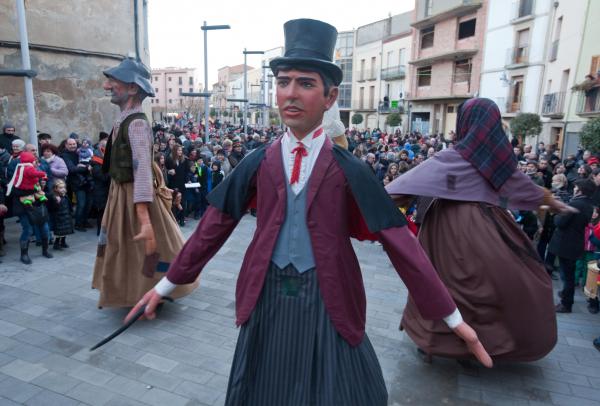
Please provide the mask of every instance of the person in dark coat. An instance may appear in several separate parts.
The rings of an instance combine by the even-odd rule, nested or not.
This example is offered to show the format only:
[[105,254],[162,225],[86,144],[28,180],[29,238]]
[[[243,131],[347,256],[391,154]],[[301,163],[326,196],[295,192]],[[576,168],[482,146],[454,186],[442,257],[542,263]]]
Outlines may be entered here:
[[98,143],[98,146],[94,152],[91,162],[92,172],[92,176],[94,187],[91,193],[92,207],[96,210],[97,216],[97,235],[99,235],[101,226],[102,219],[108,198],[110,183],[110,174],[102,172],[102,169],[106,144],[106,138]]
[[8,212],[8,208],[4,201],[6,200],[4,184],[0,181],[0,257],[4,256],[4,252],[3,248],[4,244],[4,232],[5,228],[4,223],[4,218]]
[[575,272],[576,260],[582,256],[584,252],[585,230],[592,217],[593,211],[593,206],[591,198],[597,187],[591,179],[580,179],[575,181],[574,186],[574,193],[569,205],[577,209],[579,213],[571,213],[556,215],[554,221],[556,227],[549,245],[549,251],[558,257],[561,270],[564,280],[563,290],[559,294],[561,301],[556,307],[556,313],[571,313],[574,300]]
[[189,165],[186,158],[183,153],[182,145],[176,144],[173,149],[171,155],[167,158],[166,163],[167,172],[169,176],[168,179],[168,187],[172,189],[177,189],[181,191],[185,191],[185,186]]
[[221,169],[221,162],[217,160],[216,160],[211,164],[212,180],[212,188],[216,188],[223,179],[224,177],[224,173]]
[[10,152],[12,149],[12,141],[17,139],[21,139],[15,135],[15,126],[8,122],[3,125],[2,134],[0,134],[0,149],[6,150]]
[[244,157],[245,155],[243,152],[242,148],[242,144],[238,141],[237,141],[233,143],[232,147],[233,149],[231,153],[228,158],[230,164],[232,168],[235,168],[238,164]]
[[91,200],[89,194],[91,187],[88,176],[90,171],[90,166],[79,163],[79,156],[77,152],[77,141],[73,138],[66,139],[65,149],[61,156],[65,162],[69,171],[67,179],[67,185],[75,196],[77,200],[77,204],[75,216],[75,229],[79,231],[85,231],[88,225],[87,221],[91,205]]
[[66,184],[62,179],[57,179],[54,184],[51,196],[49,196],[48,207],[53,226],[52,230],[54,233],[55,238],[53,248],[56,250],[61,250],[69,247],[66,242],[66,236],[74,233],[73,228],[73,219],[71,207],[71,203],[67,196],[67,191]]
[[595,207],[600,207],[600,168],[597,168],[592,171],[592,174],[590,178],[593,180],[596,185],[596,189],[592,197],[592,201]]

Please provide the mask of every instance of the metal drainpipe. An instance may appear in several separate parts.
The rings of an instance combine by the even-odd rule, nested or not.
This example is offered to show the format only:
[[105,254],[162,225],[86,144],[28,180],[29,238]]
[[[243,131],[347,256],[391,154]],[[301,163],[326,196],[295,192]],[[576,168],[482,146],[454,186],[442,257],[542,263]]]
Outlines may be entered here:
[[140,61],[139,46],[139,29],[138,8],[138,0],[134,0],[134,34],[135,48],[136,58],[139,62]]
[[[24,0],[16,0],[19,34],[21,46],[21,54],[23,69],[27,70],[31,70],[28,39],[25,12]],[[33,91],[32,78],[30,77],[24,77],[26,102],[28,119],[28,127],[30,144],[38,146],[35,109],[35,103]]]

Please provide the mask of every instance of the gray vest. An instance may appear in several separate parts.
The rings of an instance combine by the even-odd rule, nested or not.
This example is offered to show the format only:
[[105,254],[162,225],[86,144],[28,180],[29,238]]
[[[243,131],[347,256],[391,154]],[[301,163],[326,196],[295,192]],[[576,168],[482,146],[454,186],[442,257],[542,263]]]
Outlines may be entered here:
[[286,214],[284,223],[281,227],[272,257],[272,260],[281,270],[291,263],[295,267],[298,272],[303,273],[316,266],[312,249],[310,236],[306,221],[306,200],[308,185],[308,181],[297,196],[293,191],[287,181],[286,183],[287,195]]

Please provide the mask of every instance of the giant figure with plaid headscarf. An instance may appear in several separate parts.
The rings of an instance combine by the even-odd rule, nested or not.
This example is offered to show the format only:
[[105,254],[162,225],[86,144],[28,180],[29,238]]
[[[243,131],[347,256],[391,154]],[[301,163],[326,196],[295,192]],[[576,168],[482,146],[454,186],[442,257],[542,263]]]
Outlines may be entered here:
[[[531,242],[506,209],[536,210],[540,205],[547,205],[558,211],[569,211],[568,207],[554,199],[547,190],[534,184],[527,176],[517,170],[517,161],[510,144],[503,130],[499,110],[495,103],[488,99],[476,98],[465,101],[459,108],[457,119],[456,146],[439,152],[431,158],[389,184],[386,189],[395,200],[402,201],[405,196],[423,196],[428,203],[419,207],[422,224],[419,234],[419,240],[451,294],[466,321],[474,326],[483,344],[494,360],[521,361],[534,361],[546,355],[556,344],[557,336],[551,280]],[[465,345],[454,337],[450,330],[440,322],[422,319],[410,296],[400,325],[426,354],[465,359],[472,357]]]

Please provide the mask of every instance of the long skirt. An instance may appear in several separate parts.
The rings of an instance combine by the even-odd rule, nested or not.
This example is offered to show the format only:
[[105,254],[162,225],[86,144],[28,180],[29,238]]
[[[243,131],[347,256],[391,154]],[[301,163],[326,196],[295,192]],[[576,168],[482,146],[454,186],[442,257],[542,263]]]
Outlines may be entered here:
[[352,347],[337,333],[325,309],[320,293],[315,269],[299,274],[291,264],[283,270],[271,263],[259,301],[250,318],[241,328],[236,348],[229,380],[226,402],[226,406],[257,406],[274,405],[297,406],[315,405],[324,406],[387,406],[387,393],[381,369],[370,341],[366,335],[358,346]]
[[[143,267],[145,256],[145,241],[133,241],[133,237],[139,233],[140,227],[133,202],[133,183],[123,183],[111,182],[107,204],[102,220],[99,244],[104,246],[104,251],[99,250],[100,256],[96,256],[92,286],[100,291],[98,307],[129,307],[134,305],[164,276],[164,272],[155,272],[152,278],[143,274]],[[180,251],[185,241],[170,209],[155,192],[154,200],[149,206],[149,215],[154,230],[160,262],[159,269],[165,271],[170,263]],[[192,292],[199,285],[197,281],[192,284],[178,286],[170,295],[174,298],[182,297]]]
[[[475,329],[483,345],[494,360],[519,361],[533,361],[541,358],[551,351],[557,340],[557,330],[553,299],[552,282],[531,242],[507,211],[495,206],[477,203],[437,200],[429,210],[420,231],[419,240],[442,280],[454,299],[465,321]],[[423,320],[410,296],[403,315],[402,326],[417,345],[428,354],[459,358],[472,358],[466,346],[442,321]]]

